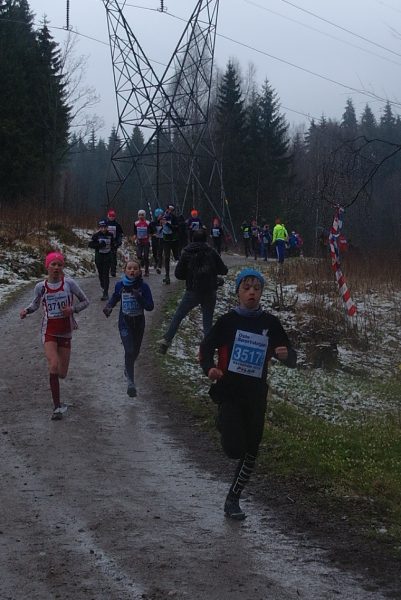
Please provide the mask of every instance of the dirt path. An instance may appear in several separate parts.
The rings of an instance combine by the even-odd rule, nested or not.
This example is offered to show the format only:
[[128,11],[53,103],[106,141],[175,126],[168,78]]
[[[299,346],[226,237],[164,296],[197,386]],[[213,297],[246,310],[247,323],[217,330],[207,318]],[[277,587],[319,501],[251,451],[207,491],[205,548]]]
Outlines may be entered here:
[[[71,406],[62,422],[52,422],[45,363],[39,338],[39,313],[22,322],[18,318],[18,311],[31,295],[27,293],[11,308],[0,313],[0,323],[3,333],[0,342],[1,445],[0,598],[4,600],[90,599],[103,600],[190,598],[197,600],[279,600],[382,599],[382,594],[367,582],[340,571],[330,565],[321,549],[301,535],[290,537],[283,534],[278,517],[250,496],[246,506],[250,516],[244,523],[230,522],[223,517],[222,504],[229,483],[200,468],[170,431],[166,413],[160,409],[163,399],[161,383],[154,380],[146,335],[138,370],[138,399],[128,399],[122,369],[123,354],[116,323],[117,309],[107,321],[102,314],[97,280],[92,278],[80,282],[91,299],[91,307],[79,316],[80,330],[75,334],[69,379],[62,387],[63,399]],[[150,283],[157,304],[174,289],[161,288],[161,278],[151,275]],[[147,317],[147,332],[158,317],[156,311]]]

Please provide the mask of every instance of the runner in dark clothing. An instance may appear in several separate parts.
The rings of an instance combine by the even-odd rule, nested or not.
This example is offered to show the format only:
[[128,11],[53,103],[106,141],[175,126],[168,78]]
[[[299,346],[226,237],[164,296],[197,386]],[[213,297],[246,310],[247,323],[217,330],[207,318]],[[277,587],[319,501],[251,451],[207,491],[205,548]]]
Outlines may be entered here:
[[[264,283],[263,275],[253,269],[243,269],[236,278],[236,289],[240,305],[219,318],[201,343],[200,350],[200,364],[205,374],[214,382],[209,393],[218,406],[218,417],[217,424],[223,449],[229,458],[237,459],[238,462],[233,481],[226,499],[224,509],[226,516],[242,521],[246,516],[239,504],[240,496],[253,471],[264,429],[267,391],[268,387],[266,382],[268,362],[274,357],[290,367],[296,367],[296,355],[280,322],[276,317],[264,311],[259,305]],[[218,349],[218,364],[214,364],[214,352]]]
[[110,273],[112,277],[116,277],[117,263],[117,252],[118,248],[122,245],[123,231],[122,227],[116,220],[116,213],[114,209],[109,209],[107,215],[107,227],[109,232],[113,234],[114,240],[114,246],[111,252],[111,260]]
[[112,250],[114,250],[115,244],[113,234],[108,231],[107,220],[99,220],[99,231],[93,235],[91,240],[88,245],[90,248],[95,249],[95,262],[97,269],[101,288],[103,292],[101,300],[108,300],[109,282],[109,278],[112,256]]

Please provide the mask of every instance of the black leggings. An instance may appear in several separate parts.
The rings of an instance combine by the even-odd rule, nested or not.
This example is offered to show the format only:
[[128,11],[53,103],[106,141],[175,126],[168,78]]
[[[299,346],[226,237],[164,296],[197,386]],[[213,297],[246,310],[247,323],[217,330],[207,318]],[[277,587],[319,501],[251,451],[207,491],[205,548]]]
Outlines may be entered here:
[[263,434],[266,408],[266,400],[267,388],[257,397],[250,394],[246,396],[233,398],[221,398],[218,404],[217,426],[221,436],[221,442],[223,450],[229,458],[239,459],[248,454],[256,457]]
[[95,258],[95,262],[98,272],[99,279],[102,290],[107,294],[109,289],[109,275],[111,264],[112,257],[111,252],[102,254],[96,252]]
[[120,311],[119,320],[119,328],[121,340],[123,344],[125,355],[125,369],[128,379],[132,382],[134,382],[134,365],[139,353],[144,333],[145,323],[145,319],[142,315],[135,317],[124,317]]

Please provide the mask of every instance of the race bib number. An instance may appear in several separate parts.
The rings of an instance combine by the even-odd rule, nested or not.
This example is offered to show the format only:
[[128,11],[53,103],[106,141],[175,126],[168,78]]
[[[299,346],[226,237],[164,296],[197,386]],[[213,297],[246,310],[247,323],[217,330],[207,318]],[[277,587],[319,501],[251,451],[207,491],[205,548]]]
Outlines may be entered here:
[[237,330],[235,339],[228,368],[228,370],[232,372],[261,379],[269,341],[268,337],[263,335],[241,330]]
[[108,231],[112,234],[114,239],[116,238],[116,231],[117,227],[112,225],[108,225]]
[[143,314],[143,310],[139,303],[134,295],[128,292],[123,292],[121,297],[122,307],[122,311],[124,315],[131,316],[138,316]]
[[148,238],[148,230],[147,226],[143,227],[141,226],[137,226],[137,239],[139,240],[143,240]]
[[109,237],[99,237],[98,239],[99,243],[101,242],[105,242],[106,245],[99,248],[99,253],[103,254],[108,253],[110,252],[111,248],[111,238]]
[[66,291],[62,290],[57,292],[51,293],[47,293],[45,297],[46,307],[47,314],[49,319],[65,318],[64,317],[62,310],[68,306],[68,295]]
[[249,239],[250,235],[248,231],[246,231],[243,233],[243,237],[246,239]]
[[172,228],[170,224],[169,223],[165,223],[163,226],[162,230],[163,234],[168,235],[172,233]]
[[213,228],[212,231],[212,236],[215,237],[219,237],[220,235],[220,230],[218,229]]

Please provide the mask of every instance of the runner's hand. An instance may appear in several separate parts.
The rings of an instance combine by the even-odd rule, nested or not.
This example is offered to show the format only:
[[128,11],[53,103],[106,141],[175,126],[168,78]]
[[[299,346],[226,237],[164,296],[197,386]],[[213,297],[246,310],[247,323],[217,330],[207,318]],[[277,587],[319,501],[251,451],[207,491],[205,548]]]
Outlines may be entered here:
[[103,310],[103,312],[107,318],[111,315],[112,311],[112,308],[106,306]]
[[280,360],[286,360],[288,357],[288,348],[285,346],[279,346],[281,347],[276,347],[274,352],[277,359],[278,358]]
[[70,306],[68,306],[64,308],[63,307],[62,312],[64,317],[66,317],[70,316],[73,312],[73,308]]
[[22,309],[20,312],[20,319],[24,319],[27,315],[28,314],[26,309]]
[[216,381],[220,380],[223,376],[223,372],[219,369],[215,367],[212,368],[208,370],[208,378],[212,380],[212,381]]

